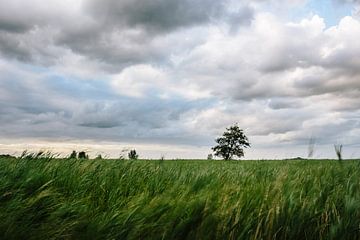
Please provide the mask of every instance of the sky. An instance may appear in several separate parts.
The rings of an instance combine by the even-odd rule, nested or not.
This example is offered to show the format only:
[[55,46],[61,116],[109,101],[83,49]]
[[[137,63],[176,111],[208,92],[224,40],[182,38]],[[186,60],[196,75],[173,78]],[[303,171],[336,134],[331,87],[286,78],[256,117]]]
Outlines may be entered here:
[[84,150],[93,156],[100,154],[110,157],[126,154],[126,150],[135,148],[142,158],[206,158],[215,144],[214,139],[222,134],[226,128],[236,123],[244,130],[253,146],[245,151],[245,159],[276,159],[307,156],[310,139],[315,139],[314,158],[335,158],[334,144],[343,144],[345,158],[360,158],[360,0],[225,0],[221,1],[205,0],[75,0],[0,0],[0,153],[18,154],[26,149],[30,151],[49,150],[63,155],[75,150]]

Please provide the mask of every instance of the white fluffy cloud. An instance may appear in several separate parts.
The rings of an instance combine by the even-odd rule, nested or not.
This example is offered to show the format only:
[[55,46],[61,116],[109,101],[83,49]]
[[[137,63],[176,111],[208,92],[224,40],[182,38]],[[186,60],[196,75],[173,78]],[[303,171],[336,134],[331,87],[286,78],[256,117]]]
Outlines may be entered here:
[[151,93],[151,91],[155,91],[160,90],[159,86],[166,84],[167,80],[167,77],[165,73],[148,65],[135,65],[125,69],[119,74],[113,76],[112,84],[120,94],[128,96],[137,97],[143,97]]
[[195,48],[183,58],[181,66],[183,71],[192,76],[196,82],[212,89],[215,94],[232,97],[236,99],[248,99],[260,97],[265,98],[275,96],[307,96],[338,91],[344,93],[344,88],[351,91],[356,83],[354,74],[357,74],[359,64],[358,59],[360,48],[356,40],[360,34],[359,20],[346,16],[338,25],[327,30],[323,21],[319,16],[314,16],[309,19],[305,19],[298,23],[282,23],[272,14],[259,14],[249,28],[245,28],[236,35],[227,35],[220,31],[215,31],[209,38],[207,42]]
[[[359,143],[360,115],[360,21],[356,15],[343,17],[335,26],[328,27],[323,17],[309,13],[294,20],[288,18],[283,9],[292,10],[306,6],[307,1],[210,1],[206,0],[190,1],[103,1],[54,1],[51,5],[38,1],[17,1],[6,2],[0,0],[0,124],[0,137],[61,138],[143,142],[199,145],[210,146],[215,136],[221,133],[227,126],[236,122],[248,133],[253,143],[252,157],[266,149],[284,146],[290,149],[305,145],[311,136],[317,137],[319,145],[329,145],[338,141],[351,145]],[[355,8],[357,1],[345,1]]]

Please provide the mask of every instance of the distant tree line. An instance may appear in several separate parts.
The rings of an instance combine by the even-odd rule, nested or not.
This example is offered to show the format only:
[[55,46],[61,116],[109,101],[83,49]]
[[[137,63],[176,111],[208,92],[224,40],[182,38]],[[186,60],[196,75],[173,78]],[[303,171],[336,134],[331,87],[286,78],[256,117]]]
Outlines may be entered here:
[[[69,156],[68,159],[89,159],[89,155],[84,151],[76,152],[78,151],[73,150]],[[133,149],[128,152],[128,159],[133,160],[137,160],[139,156],[136,151],[137,150]],[[101,154],[100,154],[99,153],[95,159],[98,160],[104,159],[103,158]],[[124,159],[124,157],[122,155],[118,158],[120,159]]]
[[74,149],[74,152],[73,150],[69,157],[69,159],[89,159],[89,155],[84,151],[81,151],[77,153]]

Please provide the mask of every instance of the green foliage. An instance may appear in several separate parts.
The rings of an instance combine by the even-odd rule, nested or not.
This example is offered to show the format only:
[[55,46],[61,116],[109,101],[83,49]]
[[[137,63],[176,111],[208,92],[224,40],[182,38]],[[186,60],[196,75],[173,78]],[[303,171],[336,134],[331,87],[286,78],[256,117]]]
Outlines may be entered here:
[[360,239],[360,163],[356,161],[343,161],[342,165],[334,161],[238,161],[136,161],[94,160],[39,158],[34,161],[30,158],[16,159],[0,156],[0,239],[310,239]]
[[222,137],[220,137],[215,140],[218,145],[211,149],[215,152],[215,156],[218,156],[224,158],[225,160],[229,160],[233,158],[233,156],[236,156],[240,158],[245,155],[244,154],[243,148],[251,147],[250,146],[250,144],[242,129],[240,129],[238,125],[234,125],[227,128]]
[[71,159],[76,159],[77,157],[77,153],[74,149],[71,154],[70,154],[68,158]]
[[135,149],[134,150],[130,150],[128,154],[128,158],[131,160],[135,160],[138,159],[138,155]]
[[87,152],[82,151],[78,153],[78,158],[81,159],[89,159],[89,156],[85,153]]

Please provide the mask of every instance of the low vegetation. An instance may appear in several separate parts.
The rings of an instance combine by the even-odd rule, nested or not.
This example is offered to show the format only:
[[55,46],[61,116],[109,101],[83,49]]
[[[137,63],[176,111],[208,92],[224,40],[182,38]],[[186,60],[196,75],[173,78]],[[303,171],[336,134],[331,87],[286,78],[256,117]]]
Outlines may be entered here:
[[0,239],[358,239],[360,235],[360,162],[354,161],[313,161],[176,161],[57,159],[35,156],[17,159],[6,156],[0,157]]

